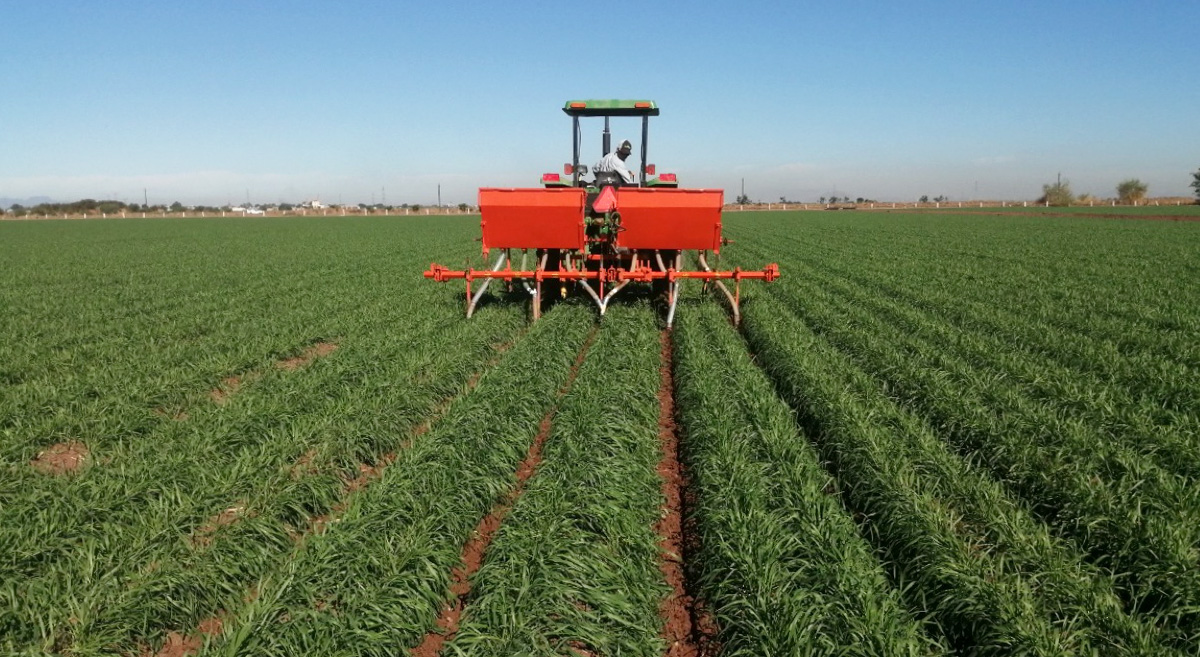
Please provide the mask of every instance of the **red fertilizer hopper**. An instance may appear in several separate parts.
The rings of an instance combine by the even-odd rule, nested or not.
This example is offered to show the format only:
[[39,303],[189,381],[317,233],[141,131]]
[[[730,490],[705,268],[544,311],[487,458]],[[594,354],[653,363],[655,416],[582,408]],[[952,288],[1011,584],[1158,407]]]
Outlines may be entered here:
[[[672,324],[683,280],[692,279],[714,283],[728,299],[735,323],[739,320],[740,282],[748,279],[771,282],[780,275],[776,263],[759,270],[715,271],[708,264],[709,251],[718,257],[726,242],[721,235],[723,190],[679,188],[675,173],[656,174],[654,164],[647,165],[648,118],[660,114],[655,102],[638,100],[587,100],[566,102],[563,110],[573,121],[573,158],[560,173],[543,174],[540,188],[483,188],[479,190],[483,254],[485,258],[494,250],[499,252],[491,270],[453,270],[435,263],[423,275],[438,282],[460,279],[466,280],[466,314],[470,317],[490,283],[498,278],[510,286],[518,282],[531,297],[533,319],[540,317],[545,285],[557,285],[562,297],[572,291],[590,296],[603,316],[610,301],[628,285],[657,287],[667,294],[667,326]],[[602,154],[611,153],[610,117],[641,117],[641,159],[632,184],[613,171],[595,172],[593,180],[585,181],[589,169],[580,163],[581,117],[603,117]],[[685,267],[684,251],[694,251],[698,270]],[[520,265],[512,268],[513,251],[520,251]],[[735,282],[732,294],[724,280]],[[482,281],[472,293],[472,282]]]

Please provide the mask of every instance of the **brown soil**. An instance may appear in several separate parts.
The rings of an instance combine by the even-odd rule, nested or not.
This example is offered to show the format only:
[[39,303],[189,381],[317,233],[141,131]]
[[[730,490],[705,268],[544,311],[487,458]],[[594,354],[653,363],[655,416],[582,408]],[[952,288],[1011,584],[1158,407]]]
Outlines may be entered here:
[[572,649],[572,654],[578,657],[596,657],[597,653],[589,648],[583,642],[577,641],[569,641],[568,646]]
[[192,538],[192,544],[201,547],[206,547],[212,544],[213,535],[219,528],[231,525],[235,523],[246,514],[246,505],[239,503],[224,510],[210,518],[196,530]]
[[319,471],[314,462],[318,454],[317,448],[311,448],[299,457],[289,470],[290,475],[293,480],[297,480],[306,476],[310,476],[315,474]]
[[[336,522],[349,506],[351,496],[365,489],[382,474],[383,470],[396,460],[398,452],[391,452],[382,456],[376,464],[359,463],[358,467],[359,473],[356,477],[343,477],[342,499],[331,508],[329,513],[314,517],[310,519],[308,529],[303,532],[289,532],[295,542],[300,543],[310,534],[321,534],[330,525]],[[406,449],[412,444],[410,439],[401,445],[401,449]]]
[[659,612],[664,624],[662,633],[669,646],[665,654],[670,657],[702,657],[716,653],[716,628],[712,614],[698,614],[697,609],[702,608],[687,591],[683,562],[686,549],[695,547],[695,534],[685,535],[684,514],[684,499],[690,495],[684,470],[678,458],[679,438],[675,420],[672,365],[673,345],[669,331],[663,331],[661,340],[659,437],[662,455],[657,470],[662,481],[661,490],[665,500],[661,518],[654,528],[660,537],[661,554],[659,568],[672,592],[660,604]]
[[89,460],[89,451],[83,443],[76,441],[57,443],[41,451],[30,463],[34,469],[44,474],[55,476],[77,472],[85,466]]
[[338,348],[337,344],[330,342],[318,342],[308,347],[298,356],[278,361],[275,365],[277,368],[289,371],[293,371],[310,363],[315,359],[329,355]]
[[178,632],[169,632],[166,640],[162,646],[157,652],[151,653],[148,649],[142,651],[142,657],[185,657],[198,653],[203,646],[205,638],[215,636],[221,632],[223,625],[223,613],[203,620],[197,626],[196,630],[193,634],[186,636]]
[[[467,597],[471,590],[470,579],[482,565],[488,546],[509,510],[523,492],[525,484],[535,473],[541,461],[541,451],[550,433],[557,404],[543,418],[539,426],[539,430],[525,457],[518,466],[515,474],[516,482],[513,488],[478,524],[471,539],[464,545],[461,555],[461,564],[451,572],[451,591],[455,598],[442,612],[436,622],[436,629],[427,633],[423,640],[410,653],[411,657],[435,657],[439,655],[445,643],[453,639],[457,632]],[[573,383],[595,336],[594,329],[582,346],[564,384],[557,394],[559,398],[566,394]]]
[[219,386],[210,391],[209,395],[211,400],[218,405],[222,405],[226,403],[230,397],[240,389],[242,382],[241,376],[230,376],[223,380]]

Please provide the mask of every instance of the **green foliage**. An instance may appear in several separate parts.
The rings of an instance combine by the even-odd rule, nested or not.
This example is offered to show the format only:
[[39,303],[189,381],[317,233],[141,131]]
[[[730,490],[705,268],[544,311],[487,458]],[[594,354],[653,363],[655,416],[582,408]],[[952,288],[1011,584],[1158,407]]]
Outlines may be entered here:
[[[1198,537],[1200,461],[1193,452],[1199,422],[1189,400],[1200,399],[1200,385],[1188,373],[1200,360],[1200,350],[1181,333],[1150,321],[1181,327],[1197,321],[1195,292],[1183,285],[1200,232],[1144,228],[1134,223],[1014,219],[986,225],[951,217],[935,224],[871,222],[858,228],[873,236],[839,252],[845,226],[822,227],[809,222],[804,248],[790,253],[785,278],[767,292],[786,301],[784,308],[757,300],[745,317],[750,335],[768,365],[810,372],[820,363],[806,356],[825,342],[845,359],[841,367],[860,371],[918,423],[937,430],[936,442],[951,444],[966,462],[983,467],[1035,513],[1034,523],[1047,523],[1071,544],[1069,549],[1092,563],[1077,577],[1059,567],[1029,571],[1034,581],[1044,581],[1044,572],[1060,572],[1071,581],[1108,581],[1087,596],[1108,588],[1145,624],[1164,627],[1163,639],[1180,647],[1190,645],[1197,627],[1196,601],[1200,599],[1200,569],[1190,555]],[[1030,519],[1011,526],[1019,511],[967,522],[988,532],[987,545],[1010,545],[998,553],[1008,564],[1018,565],[1011,551],[1034,535]],[[1146,645],[1150,635],[1114,614],[1105,597],[1075,599],[1097,625],[1096,640],[1116,631],[1128,645]],[[755,339],[756,326],[778,330],[780,337],[799,332],[802,324],[821,338],[786,356],[764,357],[776,338]],[[739,242],[751,260],[762,260],[781,236],[761,225],[753,237]],[[829,403],[809,379],[800,380],[804,408]],[[864,480],[839,464],[839,471],[859,488]],[[848,449],[837,444],[828,458],[844,459]],[[1006,542],[997,538],[1006,522],[1013,528]],[[966,475],[939,477],[966,486]],[[1099,262],[1090,255],[1102,249],[1111,256]],[[1154,267],[1129,267],[1130,262],[1154,262]],[[999,501],[1010,494],[994,490],[989,496]],[[841,413],[848,401],[831,406]]]
[[1192,174],[1194,180],[1189,184],[1195,191],[1196,196],[1199,203],[1200,201],[1200,169]]
[[573,647],[604,655],[663,655],[667,650],[659,634],[659,605],[668,592],[658,566],[660,548],[654,526],[661,516],[662,483],[655,469],[660,459],[658,428],[659,401],[660,331],[648,306],[610,307],[569,392],[555,411],[539,469],[506,518],[477,577],[462,627],[446,654],[462,651],[477,655],[570,654]]
[[1135,204],[1141,201],[1147,196],[1148,185],[1135,178],[1125,180],[1117,185],[1116,189],[1118,197],[1121,203],[1128,204]]
[[[523,302],[497,287],[470,321],[463,319],[462,287],[425,282],[419,274],[432,261],[459,262],[475,254],[478,217],[238,219],[0,223],[0,336],[0,380],[0,654],[130,654],[156,651],[172,632],[191,634],[202,620],[220,614],[225,626],[206,654],[404,654],[436,627],[438,612],[459,599],[453,574],[481,518],[499,505],[510,504],[464,600],[462,627],[443,654],[662,654],[663,555],[656,528],[664,498],[658,473],[661,310],[635,299],[614,303],[601,321],[585,300],[560,302],[530,327]],[[1051,218],[941,214],[741,213],[726,215],[722,269],[780,261],[784,278],[767,286],[743,281],[741,333],[699,284],[686,284],[673,335],[676,408],[692,496],[689,519],[697,540],[678,556],[718,625],[724,654],[1192,654],[1200,627],[1200,459],[1199,290],[1192,282],[1200,223]],[[30,466],[49,445],[84,442],[90,454],[81,472],[55,478]],[[515,499],[517,468],[553,408],[540,465]],[[293,370],[279,366],[323,341],[339,348]],[[563,385],[591,331],[596,335],[569,391]],[[1153,209],[1196,215],[1194,207]]]
[[724,655],[823,654],[829,645],[852,646],[858,654],[928,654],[939,650],[903,607],[899,593],[888,584],[883,568],[836,496],[838,485],[823,468],[821,460],[764,373],[753,363],[743,343],[718,307],[707,305],[684,307],[675,330],[677,407],[686,439],[681,447],[696,498],[692,516],[697,528],[699,552],[692,555],[699,591],[721,626]]
[[1036,201],[1040,204],[1045,204],[1053,206],[1070,206],[1075,199],[1071,191],[1069,181],[1065,180],[1059,180],[1056,182],[1043,185],[1043,195]]

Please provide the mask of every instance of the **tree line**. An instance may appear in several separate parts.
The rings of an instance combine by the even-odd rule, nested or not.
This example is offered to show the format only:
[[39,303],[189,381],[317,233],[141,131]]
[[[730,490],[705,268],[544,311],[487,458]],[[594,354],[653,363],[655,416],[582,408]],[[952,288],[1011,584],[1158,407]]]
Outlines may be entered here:
[[[1055,183],[1048,183],[1043,186],[1043,194],[1036,202],[1054,206],[1068,206],[1074,203],[1084,203],[1094,200],[1089,194],[1074,195],[1071,189],[1069,180],[1058,179]],[[1141,202],[1147,197],[1149,186],[1135,177],[1121,181],[1116,187],[1117,199],[1121,204],[1135,205]],[[1194,189],[1197,202],[1200,203],[1200,169],[1191,174],[1194,180],[1188,185]]]
[[0,213],[7,213],[16,216],[24,216],[28,215],[41,216],[96,214],[118,214],[122,212],[181,212],[185,210],[199,212],[217,212],[222,208],[206,206],[194,206],[185,208],[178,200],[168,205],[163,204],[155,205],[149,204],[127,203],[120,201],[110,200],[82,199],[68,203],[42,203],[29,207],[18,204],[14,204],[6,211],[0,207]]

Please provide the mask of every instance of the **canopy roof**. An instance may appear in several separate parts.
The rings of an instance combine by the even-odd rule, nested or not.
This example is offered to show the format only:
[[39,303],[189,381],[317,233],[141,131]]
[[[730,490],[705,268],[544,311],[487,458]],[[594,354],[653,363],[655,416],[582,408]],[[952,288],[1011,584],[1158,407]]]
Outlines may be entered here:
[[646,100],[591,99],[587,100],[574,100],[568,101],[564,104],[563,111],[569,115],[576,116],[655,116],[659,115],[659,109],[654,101]]

